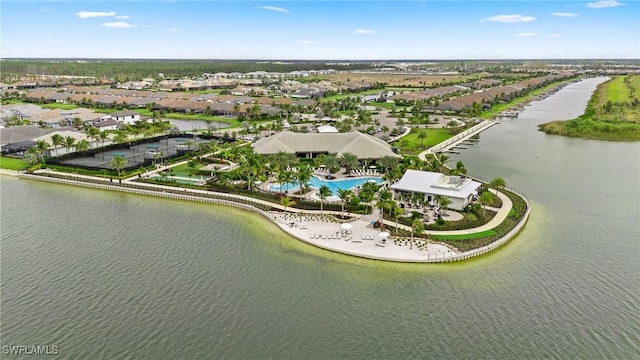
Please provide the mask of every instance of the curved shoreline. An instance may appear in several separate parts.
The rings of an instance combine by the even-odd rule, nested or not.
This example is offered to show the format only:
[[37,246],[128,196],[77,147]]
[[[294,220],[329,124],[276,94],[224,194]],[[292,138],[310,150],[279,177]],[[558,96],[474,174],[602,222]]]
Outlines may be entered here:
[[[527,199],[521,196],[528,206],[524,215],[517,225],[501,238],[485,246],[472,250],[460,253],[452,251],[443,245],[430,243],[427,247],[432,247],[434,251],[422,253],[405,249],[392,243],[382,244],[374,240],[362,240],[355,238],[351,241],[344,241],[340,237],[332,239],[320,238],[314,241],[310,237],[314,231],[318,234],[327,235],[338,232],[335,223],[320,221],[316,223],[309,219],[300,217],[296,224],[301,223],[316,225],[311,228],[294,227],[291,223],[278,221],[278,216],[285,218],[289,215],[294,216],[320,217],[318,213],[307,212],[298,214],[280,213],[275,214],[258,208],[257,204],[278,208],[282,206],[268,202],[236,195],[185,189],[185,193],[176,193],[174,188],[159,185],[145,184],[145,189],[139,187],[115,185],[108,182],[100,183],[15,172],[2,171],[0,174],[15,176],[21,179],[26,179],[105,190],[115,191],[143,195],[228,206],[254,212],[270,220],[284,232],[301,241],[319,248],[351,256],[376,260],[409,263],[430,263],[449,262],[465,260],[491,252],[506,243],[521,231],[528,219],[530,212],[530,205]],[[377,230],[367,230],[369,225],[367,221],[360,218],[350,223],[360,231],[368,231],[369,235],[377,235]],[[218,198],[201,196],[207,194]],[[240,199],[249,203],[239,203]],[[336,213],[328,211],[325,213]]]

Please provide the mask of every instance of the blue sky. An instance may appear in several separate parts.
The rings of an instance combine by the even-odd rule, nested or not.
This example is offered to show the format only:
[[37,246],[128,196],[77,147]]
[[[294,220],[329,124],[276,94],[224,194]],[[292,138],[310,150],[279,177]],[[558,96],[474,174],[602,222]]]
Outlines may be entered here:
[[1,0],[1,57],[159,58],[242,59],[515,59],[640,58],[640,4],[639,0],[547,1],[430,1],[180,1],[49,1]]

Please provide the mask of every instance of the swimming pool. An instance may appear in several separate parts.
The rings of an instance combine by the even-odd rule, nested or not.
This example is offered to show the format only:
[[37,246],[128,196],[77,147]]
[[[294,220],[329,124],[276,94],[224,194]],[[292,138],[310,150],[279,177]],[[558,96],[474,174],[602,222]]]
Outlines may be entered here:
[[[338,189],[351,189],[361,185],[368,181],[372,181],[380,185],[383,182],[381,178],[375,177],[368,177],[352,178],[337,180],[323,180],[314,175],[307,184],[315,189],[319,189],[321,185],[325,185],[329,187],[333,195],[336,196]],[[269,190],[280,192],[280,191],[284,192],[288,190],[296,190],[300,187],[298,183],[284,183],[281,188],[280,184],[273,184],[269,186]]]

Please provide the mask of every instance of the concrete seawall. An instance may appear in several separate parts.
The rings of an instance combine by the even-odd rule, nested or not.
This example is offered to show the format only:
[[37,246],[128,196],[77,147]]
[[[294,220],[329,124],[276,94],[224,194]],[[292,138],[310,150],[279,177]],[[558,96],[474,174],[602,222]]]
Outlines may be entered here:
[[[257,213],[273,222],[286,233],[304,242],[324,249],[358,257],[386,261],[419,263],[434,263],[460,261],[468,259],[488,253],[505,244],[517,234],[524,226],[529,217],[530,205],[526,198],[522,196],[527,204],[527,209],[523,217],[517,225],[503,237],[483,247],[454,255],[415,260],[403,259],[381,256],[369,256],[352,252],[339,251],[313,243],[288,231],[285,227],[278,223],[265,211],[251,204],[238,202],[244,199],[232,195],[212,192],[208,195],[215,196],[224,196],[230,200],[208,197],[195,193],[183,194],[161,190],[165,187],[155,185],[156,189],[142,189],[137,187],[117,185],[106,183],[100,183],[29,174],[25,173],[17,173],[18,178],[33,180],[105,190],[164,198],[228,206]],[[165,190],[176,190],[169,187]],[[15,172],[7,175],[15,175]],[[277,208],[277,204],[272,204]]]

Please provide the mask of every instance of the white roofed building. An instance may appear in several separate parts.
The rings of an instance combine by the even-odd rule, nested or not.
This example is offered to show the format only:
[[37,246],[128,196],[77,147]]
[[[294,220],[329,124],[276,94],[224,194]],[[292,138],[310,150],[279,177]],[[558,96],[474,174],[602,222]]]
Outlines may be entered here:
[[317,132],[320,133],[339,133],[338,129],[336,127],[328,125],[317,126]]
[[462,176],[445,175],[440,173],[414,170],[407,170],[401,179],[390,187],[394,194],[394,198],[398,199],[406,195],[417,194],[423,194],[426,201],[431,205],[437,205],[436,200],[436,196],[447,196],[452,202],[448,207],[455,210],[462,210],[466,205],[470,204],[478,193],[481,183],[466,177]]

